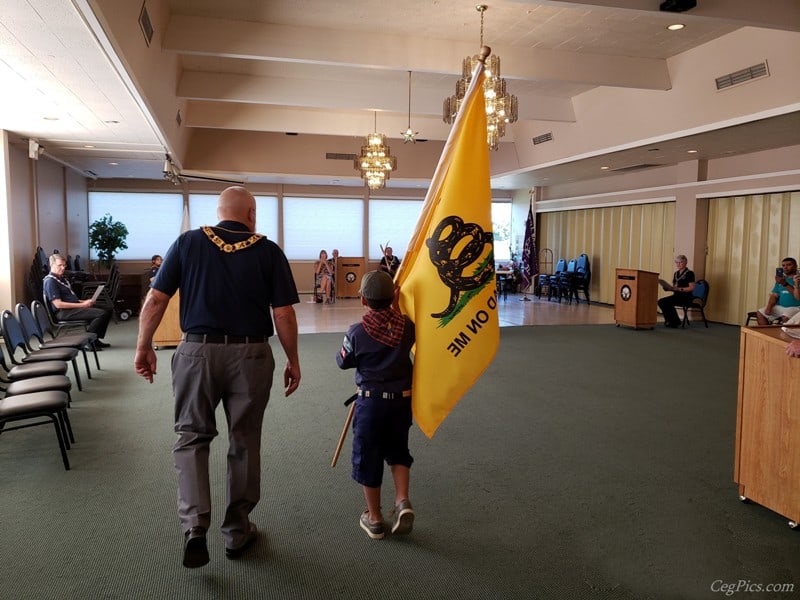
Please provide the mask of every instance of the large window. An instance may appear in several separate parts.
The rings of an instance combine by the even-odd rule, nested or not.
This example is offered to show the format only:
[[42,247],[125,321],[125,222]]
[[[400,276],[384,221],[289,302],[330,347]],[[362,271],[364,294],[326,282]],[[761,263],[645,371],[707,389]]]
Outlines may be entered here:
[[[395,255],[403,258],[416,227],[424,202],[420,200],[370,199],[367,239],[368,248],[364,248],[364,217],[365,203],[362,198],[283,197],[283,238],[280,244],[289,260],[316,260],[322,248],[330,255],[335,247],[341,256],[366,257],[371,260],[381,259],[381,246],[391,246]],[[184,228],[194,229],[202,225],[212,225],[218,222],[216,212],[218,196],[213,194],[189,194],[185,215],[182,193],[102,192],[89,192],[89,219],[90,223],[108,214],[128,227],[127,249],[116,255],[121,260],[149,260],[153,254],[163,254]],[[504,261],[511,257],[511,202],[492,202],[492,224],[495,238],[494,249],[496,261]],[[278,198],[274,196],[256,196],[257,210],[256,230],[277,243],[280,230]],[[90,258],[95,259],[96,255],[90,251]]]
[[[218,195],[204,194],[190,194],[188,199],[189,225],[190,230],[205,225],[214,225],[219,221],[217,217],[217,207]],[[264,234],[269,239],[277,243],[279,227],[278,220],[278,204],[277,197],[271,196],[255,196],[256,204],[256,232]]]
[[372,260],[379,260],[382,256],[381,247],[391,246],[394,254],[402,259],[413,234],[423,206],[423,201],[417,200],[387,200],[371,199],[369,206],[369,238],[368,257]]
[[363,256],[364,203],[362,199],[341,199],[325,198],[285,197],[283,206],[284,234],[283,250],[289,260],[316,260],[321,249],[325,249],[330,257],[332,249],[337,248],[342,256]]
[[510,259],[511,255],[511,202],[492,202],[492,225],[494,237],[494,255],[495,261],[506,261]]
[[[88,205],[89,225],[109,213],[113,220],[123,223],[129,231],[126,241],[128,248],[119,252],[115,257],[120,260],[149,260],[153,254],[164,254],[169,246],[180,233],[183,214],[183,202],[181,194],[100,192],[88,192]],[[96,252],[90,248],[90,259],[97,259]]]

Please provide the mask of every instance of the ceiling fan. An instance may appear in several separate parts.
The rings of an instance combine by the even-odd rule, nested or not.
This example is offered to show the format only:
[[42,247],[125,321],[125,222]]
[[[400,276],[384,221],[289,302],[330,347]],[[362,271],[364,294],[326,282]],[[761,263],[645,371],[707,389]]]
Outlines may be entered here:
[[176,185],[188,180],[198,180],[219,182],[242,185],[245,183],[244,180],[237,180],[198,174],[186,173],[179,169],[172,160],[169,154],[166,154],[162,171],[165,179]]

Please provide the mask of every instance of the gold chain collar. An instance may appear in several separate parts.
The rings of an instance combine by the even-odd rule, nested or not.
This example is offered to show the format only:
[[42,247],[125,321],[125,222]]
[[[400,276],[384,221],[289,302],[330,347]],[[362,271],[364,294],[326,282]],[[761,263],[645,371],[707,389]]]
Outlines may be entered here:
[[227,243],[222,239],[208,226],[202,226],[202,230],[211,242],[215,244],[221,251],[228,253],[232,253],[246,248],[254,244],[264,237],[263,235],[257,233],[252,235],[247,239],[233,244]]

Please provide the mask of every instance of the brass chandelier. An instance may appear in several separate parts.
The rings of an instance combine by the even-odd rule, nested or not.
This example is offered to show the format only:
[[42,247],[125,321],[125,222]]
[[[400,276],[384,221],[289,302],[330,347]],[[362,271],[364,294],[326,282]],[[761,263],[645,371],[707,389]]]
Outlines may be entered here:
[[398,167],[396,157],[391,156],[389,147],[385,145],[385,135],[377,132],[377,112],[375,112],[375,132],[366,136],[366,145],[361,147],[361,154],[354,161],[355,168],[359,170],[368,187],[373,190],[384,187],[392,172]]
[[[491,149],[498,150],[499,140],[506,134],[506,124],[516,122],[518,118],[518,102],[517,97],[507,92],[505,80],[500,77],[500,59],[497,55],[491,54],[486,61],[484,87],[485,107],[487,119],[487,143]],[[464,59],[462,67],[462,78],[456,83],[456,94],[445,99],[443,105],[443,122],[450,124],[454,122],[461,104],[471,81],[473,73],[479,61],[479,57],[475,55]],[[476,10],[481,13],[480,46],[483,47],[484,21],[484,14],[488,7],[487,5],[477,5]]]

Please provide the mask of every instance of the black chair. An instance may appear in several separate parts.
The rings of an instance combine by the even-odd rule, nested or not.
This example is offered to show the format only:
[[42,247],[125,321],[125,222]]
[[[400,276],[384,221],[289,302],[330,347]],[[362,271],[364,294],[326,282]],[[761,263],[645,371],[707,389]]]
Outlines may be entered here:
[[320,291],[320,287],[317,281],[316,274],[313,274],[314,278],[313,292],[313,296],[316,303],[323,303],[323,301],[327,300],[327,303],[335,303],[335,281],[333,277],[331,277],[331,284],[329,293],[327,298],[323,298],[323,297]]
[[709,291],[709,285],[707,281],[702,279],[695,282],[694,288],[692,292],[692,298],[691,302],[682,306],[683,312],[682,327],[689,325],[688,314],[690,310],[699,311],[706,328],[708,328],[708,323],[704,312],[704,308],[707,302]]
[[40,280],[49,273],[49,259],[41,246],[36,248],[33,263],[37,275]]
[[43,335],[39,330],[38,324],[30,310],[25,304],[18,303],[16,307],[16,320],[22,331],[23,337],[28,351],[33,352],[48,349],[53,349],[74,350],[82,354],[84,361],[88,379],[92,379],[88,358],[86,351],[86,343],[80,344],[75,343],[67,344],[55,344],[51,346],[45,347]]
[[566,259],[561,258],[557,263],[553,274],[547,275],[548,279],[548,300],[552,299],[554,295],[558,296],[558,285],[561,272],[566,271],[567,263]]
[[[10,396],[6,395],[0,402],[0,435],[15,430],[52,423],[54,426],[62,459],[65,469],[69,470],[70,466],[66,450],[70,447],[70,441],[74,441],[70,422],[67,414],[68,396],[64,391],[49,390]],[[17,425],[8,426],[12,423],[21,423]]]
[[66,375],[68,367],[66,362],[62,361],[46,361],[20,364],[18,365],[10,364],[5,360],[4,353],[0,349],[0,365],[6,374],[6,378],[11,382],[14,382],[37,377],[41,377],[53,375]]
[[97,368],[101,369],[94,341],[98,340],[97,333],[86,331],[89,321],[55,321],[51,311],[47,309],[48,304],[34,300],[31,304],[31,310],[33,314],[46,345],[51,341],[74,342],[85,338],[94,353]]
[[575,275],[577,267],[577,259],[569,259],[566,269],[559,274],[557,285],[557,295],[559,303],[561,302],[562,298],[566,298],[571,305],[573,297],[577,300],[577,293],[574,286]]
[[[56,348],[32,350],[28,347],[22,327],[12,313],[8,310],[4,310],[0,316],[0,326],[11,362],[15,365],[46,361],[55,361],[71,362],[78,389],[82,390],[82,384],[76,358],[79,351],[73,348]],[[22,350],[20,358],[17,358],[17,352],[20,348]]]
[[574,276],[574,285],[576,302],[578,299],[578,291],[582,291],[588,304],[590,301],[591,265],[588,255],[584,253],[579,256],[577,260],[576,270]]
[[71,401],[70,392],[72,388],[71,380],[65,375],[59,375],[59,374],[36,376],[23,379],[11,380],[8,375],[8,366],[0,355],[0,390],[4,392],[6,396],[11,396],[53,390],[62,391],[68,394],[68,405]]
[[30,340],[35,337],[39,348],[75,348],[83,354],[87,375],[91,380],[91,374],[88,361],[87,351],[93,351],[96,364],[99,370],[99,360],[93,343],[97,338],[96,334],[86,331],[82,333],[66,334],[58,338],[52,336],[48,339],[38,320],[30,308],[19,302],[15,308],[16,316],[22,327],[31,348]]
[[[54,337],[60,335],[64,332],[75,330],[88,333],[87,328],[91,321],[89,320],[59,320],[51,309],[49,302],[42,294],[43,302],[33,301],[37,304],[41,304],[44,308],[50,326],[46,330]],[[36,309],[34,308],[34,314],[39,322],[42,330],[46,329],[41,325],[42,321]]]
[[[778,325],[782,323],[782,317],[780,316],[774,315],[768,318],[768,325]],[[751,311],[747,313],[745,326],[749,326],[751,320],[757,320],[757,311]]]
[[537,298],[541,298],[542,294],[549,293],[549,280],[550,274],[539,274],[535,276],[534,294]]

